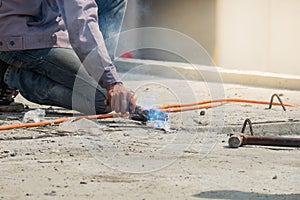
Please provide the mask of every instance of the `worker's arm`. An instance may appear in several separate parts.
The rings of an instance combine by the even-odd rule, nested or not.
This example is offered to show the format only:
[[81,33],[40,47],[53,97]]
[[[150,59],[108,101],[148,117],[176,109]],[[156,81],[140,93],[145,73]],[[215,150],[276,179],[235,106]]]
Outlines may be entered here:
[[128,111],[130,105],[134,106],[133,95],[121,84],[117,84],[121,82],[121,81],[111,60],[107,51],[102,34],[99,28],[97,12],[97,3],[93,0],[56,0],[68,31],[70,43],[71,43],[72,47],[82,62],[86,70],[102,87],[107,89],[111,104],[111,108],[117,112],[123,112]]

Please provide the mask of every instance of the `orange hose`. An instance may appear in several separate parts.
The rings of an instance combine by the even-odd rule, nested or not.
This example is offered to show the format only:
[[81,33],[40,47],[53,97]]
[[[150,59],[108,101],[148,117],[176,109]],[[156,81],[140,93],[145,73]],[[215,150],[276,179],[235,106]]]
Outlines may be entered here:
[[64,117],[65,118],[60,118],[53,120],[49,120],[40,122],[24,123],[8,125],[4,126],[0,126],[0,130],[5,130],[21,128],[34,127],[49,125],[53,124],[57,124],[62,123],[68,120],[73,120],[73,121],[85,118],[88,119],[101,119],[117,117],[126,116],[124,115],[118,114],[114,114],[110,113],[110,114],[90,115],[86,116],[81,116],[68,118]]
[[[226,98],[228,99],[224,99],[206,100],[202,101],[193,103],[179,104],[169,104],[158,107],[159,109],[163,109],[181,107],[187,107],[199,105],[202,105],[210,103],[226,103],[233,102],[244,103],[261,104],[269,105],[271,103],[267,101],[251,100],[247,99],[231,98]],[[289,107],[295,107],[299,108],[299,106],[292,104],[283,104],[284,106]],[[279,103],[273,102],[273,105],[282,105]]]
[[223,105],[224,104],[210,104],[212,103],[205,105],[197,105],[181,107],[171,107],[160,109],[159,107],[160,111],[168,113],[180,112],[194,110],[203,109],[207,109]]
[[[265,101],[252,100],[244,99],[232,98],[228,98],[226,99],[205,100],[200,102],[181,104],[169,104],[158,107],[162,112],[180,112],[192,110],[213,108],[224,104],[224,103],[233,102],[245,103],[260,104],[269,104],[269,102]],[[0,131],[3,130],[15,129],[18,128],[35,127],[62,123],[68,120],[77,120],[85,118],[88,119],[101,119],[119,117],[124,117],[130,115],[128,114],[123,115],[121,114],[110,113],[108,114],[92,115],[67,118],[66,117],[53,120],[49,120],[40,122],[29,123],[11,124],[13,125],[0,126]],[[284,106],[289,107],[294,107],[299,108],[299,106],[291,104],[283,104]],[[279,103],[273,103],[273,105],[282,105]],[[219,104],[212,104],[214,103],[221,103]]]

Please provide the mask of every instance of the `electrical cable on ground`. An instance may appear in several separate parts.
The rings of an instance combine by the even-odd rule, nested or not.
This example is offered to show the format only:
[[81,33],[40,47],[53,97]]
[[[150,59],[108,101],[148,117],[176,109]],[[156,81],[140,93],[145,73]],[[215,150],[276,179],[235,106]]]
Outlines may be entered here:
[[[271,103],[267,101],[250,100],[248,99],[230,98],[225,99],[205,100],[200,102],[181,104],[168,104],[158,107],[158,109],[162,112],[170,113],[187,111],[194,110],[203,109],[207,109],[223,105],[226,103],[230,103],[232,102],[239,103],[262,104],[268,105]],[[39,122],[26,123],[14,124],[10,125],[0,126],[0,131],[2,130],[6,130],[22,128],[35,127],[48,125],[59,124],[69,120],[75,121],[81,119],[85,118],[86,119],[101,119],[119,117],[128,117],[129,115],[130,114],[126,114],[108,113],[110,114],[88,115],[86,116],[68,117],[61,118]],[[299,108],[299,106],[298,105],[290,104],[276,103],[272,102],[272,105],[275,105],[280,106],[278,105],[289,107]]]

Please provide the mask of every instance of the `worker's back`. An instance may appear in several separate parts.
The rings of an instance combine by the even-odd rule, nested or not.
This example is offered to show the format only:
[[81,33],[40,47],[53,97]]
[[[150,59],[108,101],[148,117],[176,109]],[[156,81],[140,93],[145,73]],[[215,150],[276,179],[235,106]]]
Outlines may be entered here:
[[35,49],[53,47],[70,47],[68,40],[68,35],[65,29],[64,22],[60,16],[59,9],[55,0],[0,0],[0,51],[5,51],[29,49]]

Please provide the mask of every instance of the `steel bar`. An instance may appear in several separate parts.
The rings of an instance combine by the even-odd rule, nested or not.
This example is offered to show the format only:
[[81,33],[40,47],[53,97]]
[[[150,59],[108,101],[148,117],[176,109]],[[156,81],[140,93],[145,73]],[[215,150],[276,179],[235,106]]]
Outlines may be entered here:
[[233,135],[232,133],[228,141],[230,147],[233,148],[237,148],[244,145],[255,145],[272,146],[291,147],[300,147],[300,138],[278,137],[280,136],[251,136],[240,133],[234,133]]
[[249,127],[249,128],[251,135],[255,135],[253,133],[252,123],[250,119],[246,119],[244,122],[241,133],[244,133],[247,125],[248,123]]
[[278,97],[277,98],[284,111],[286,111],[285,105],[283,103],[280,97],[278,96],[280,95],[274,94],[273,94],[270,101],[269,108],[270,110],[272,108],[274,97]]

